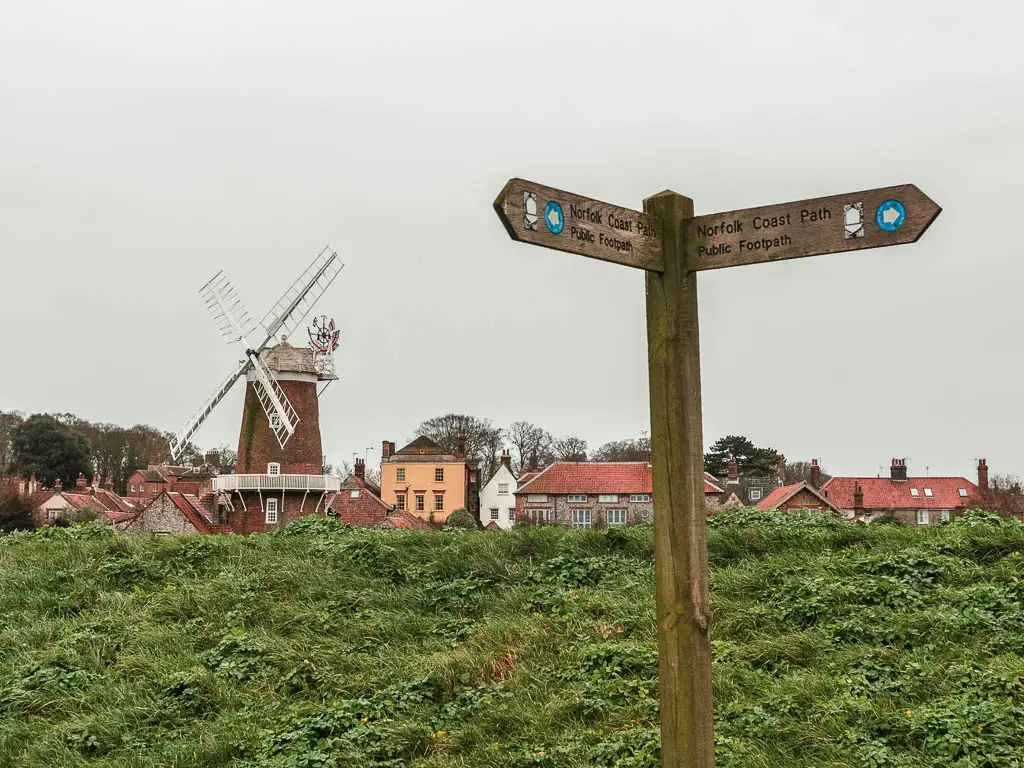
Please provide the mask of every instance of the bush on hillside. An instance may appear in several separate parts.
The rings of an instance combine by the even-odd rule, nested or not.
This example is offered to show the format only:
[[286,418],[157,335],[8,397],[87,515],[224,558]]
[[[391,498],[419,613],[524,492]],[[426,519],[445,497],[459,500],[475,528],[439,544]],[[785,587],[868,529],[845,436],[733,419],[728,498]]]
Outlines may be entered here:
[[463,530],[480,530],[480,525],[477,519],[464,508],[460,508],[451,513],[445,522],[445,527]]

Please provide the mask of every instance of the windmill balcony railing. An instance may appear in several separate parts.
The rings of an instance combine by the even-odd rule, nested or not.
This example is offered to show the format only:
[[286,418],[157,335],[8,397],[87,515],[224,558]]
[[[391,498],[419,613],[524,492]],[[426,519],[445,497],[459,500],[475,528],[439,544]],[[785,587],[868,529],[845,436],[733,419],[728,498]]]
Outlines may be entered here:
[[263,491],[274,490],[284,490],[336,492],[340,490],[341,478],[336,476],[324,475],[281,474],[274,475],[265,474],[220,475],[213,479],[213,490],[219,492],[231,492],[241,490]]

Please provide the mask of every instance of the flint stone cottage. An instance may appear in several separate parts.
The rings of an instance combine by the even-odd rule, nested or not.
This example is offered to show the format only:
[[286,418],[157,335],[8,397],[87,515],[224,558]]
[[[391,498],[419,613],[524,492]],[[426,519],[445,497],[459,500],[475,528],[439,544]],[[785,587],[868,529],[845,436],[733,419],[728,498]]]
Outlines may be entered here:
[[[573,527],[601,527],[651,522],[653,518],[653,483],[651,465],[647,462],[556,462],[522,482],[516,494],[516,520],[537,524],[552,524]],[[711,476],[705,473],[705,501],[717,499],[721,492]]]
[[841,509],[848,518],[869,522],[880,517],[889,516],[911,525],[925,525],[944,522],[977,506],[984,506],[988,488],[988,467],[985,459],[980,459],[977,466],[978,478],[977,485],[964,477],[908,477],[906,459],[893,457],[889,477],[833,477],[821,490],[830,503]]

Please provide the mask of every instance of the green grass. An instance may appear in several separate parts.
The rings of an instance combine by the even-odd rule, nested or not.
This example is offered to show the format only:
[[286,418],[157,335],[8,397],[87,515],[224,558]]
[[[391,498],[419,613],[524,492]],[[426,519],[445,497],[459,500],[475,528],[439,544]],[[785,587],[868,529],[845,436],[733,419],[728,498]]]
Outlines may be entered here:
[[[658,765],[657,656],[654,640],[652,532],[648,527],[592,532],[530,527],[505,534],[352,530],[321,520],[300,522],[284,533],[248,537],[138,538],[115,535],[93,524],[0,538],[0,766],[312,766],[446,768],[597,766],[636,768]],[[813,516],[757,515],[742,510],[710,522],[717,758],[718,766],[1021,766],[1024,753],[1024,556],[1024,527],[976,517],[924,529],[887,525],[862,526]]]

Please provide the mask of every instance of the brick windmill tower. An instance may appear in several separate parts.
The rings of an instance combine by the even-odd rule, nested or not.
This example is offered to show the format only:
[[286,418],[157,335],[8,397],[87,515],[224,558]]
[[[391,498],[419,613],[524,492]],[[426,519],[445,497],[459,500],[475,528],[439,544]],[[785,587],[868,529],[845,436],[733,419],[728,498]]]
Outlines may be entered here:
[[309,330],[310,346],[297,348],[287,341],[343,267],[336,254],[325,248],[260,322],[266,335],[258,347],[253,348],[249,338],[256,329],[228,277],[221,271],[199,290],[225,338],[243,347],[246,357],[170,443],[176,460],[194,434],[239,378],[247,379],[235,474],[218,476],[213,483],[214,493],[205,500],[211,523],[229,525],[234,532],[243,534],[273,530],[303,515],[323,513],[340,486],[339,478],[324,475],[318,404],[320,383],[336,379],[332,357],[340,335],[328,318],[317,316]]

